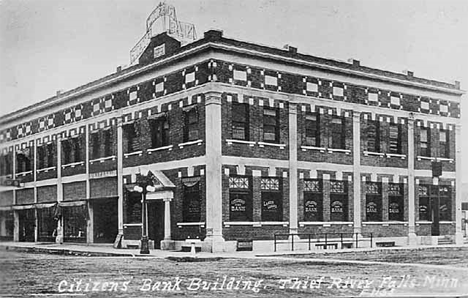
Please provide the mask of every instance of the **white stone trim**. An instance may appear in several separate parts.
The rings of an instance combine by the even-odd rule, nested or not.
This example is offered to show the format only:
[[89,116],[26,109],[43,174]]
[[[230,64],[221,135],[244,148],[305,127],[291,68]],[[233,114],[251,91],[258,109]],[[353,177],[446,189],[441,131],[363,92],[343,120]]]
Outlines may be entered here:
[[256,143],[260,146],[259,147],[269,146],[274,147],[279,147],[280,149],[284,149],[286,146],[286,144],[281,144],[265,142],[258,142]]
[[86,163],[83,161],[79,161],[81,162],[77,162],[66,164],[61,166],[63,170],[64,169],[68,167],[74,168],[74,167],[83,165]]
[[256,143],[255,141],[249,141],[233,139],[226,139],[226,141],[228,145],[237,144],[245,144],[251,146],[249,147],[253,147]]
[[144,151],[141,150],[137,151],[128,153],[124,153],[124,157],[127,158],[130,156],[137,155],[141,156],[143,152]]
[[116,158],[116,156],[114,155],[110,156],[89,160],[90,164],[92,164],[96,162],[103,162],[107,160],[115,160]]
[[319,151],[323,153],[326,151],[326,148],[324,147],[306,146],[302,145],[301,147],[302,151],[313,150]]
[[167,150],[169,151],[172,150],[173,146],[174,145],[167,145],[169,146],[164,146],[156,148],[152,148],[146,149],[146,150],[148,154],[152,154],[152,152]]
[[178,144],[179,148],[181,149],[185,147],[185,146],[196,145],[194,144],[202,145],[200,144],[204,141],[200,139],[199,140],[191,141]]

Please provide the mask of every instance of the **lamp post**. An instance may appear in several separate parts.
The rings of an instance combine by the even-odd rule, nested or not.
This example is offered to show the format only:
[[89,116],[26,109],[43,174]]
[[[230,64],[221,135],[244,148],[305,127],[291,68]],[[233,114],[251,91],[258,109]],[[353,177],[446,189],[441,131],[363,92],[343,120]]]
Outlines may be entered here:
[[146,222],[146,197],[147,193],[155,190],[150,176],[139,175],[137,180],[137,184],[134,188],[134,191],[140,192],[142,195],[142,233],[140,249],[140,254],[148,254],[150,253],[149,249],[149,245],[148,236],[146,232],[147,231]]

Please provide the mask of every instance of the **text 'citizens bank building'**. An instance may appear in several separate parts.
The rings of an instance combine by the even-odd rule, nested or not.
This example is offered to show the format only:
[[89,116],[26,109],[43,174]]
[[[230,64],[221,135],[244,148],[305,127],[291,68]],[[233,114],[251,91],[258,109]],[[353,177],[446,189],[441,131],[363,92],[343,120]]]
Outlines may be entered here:
[[[0,234],[3,240],[48,242],[57,241],[91,243],[108,242],[124,248],[139,245],[145,217],[148,238],[157,249],[180,249],[187,239],[198,239],[203,251],[235,251],[240,242],[249,242],[253,249],[273,250],[275,234],[298,234],[297,239],[325,233],[331,238],[344,233],[390,241],[397,245],[434,244],[441,235],[454,243],[462,241],[461,218],[460,100],[463,93],[459,82],[449,83],[420,78],[409,71],[401,74],[362,66],[356,59],[345,62],[302,54],[295,47],[275,48],[224,37],[222,31],[212,30],[204,33],[203,38],[187,43],[179,37],[194,28],[182,22],[171,23],[169,14],[169,29],[159,34],[148,32],[132,53],[132,65],[100,79],[2,117],[0,121],[1,159],[0,175],[4,185],[0,194]],[[149,176],[153,188],[146,195],[146,216],[142,216],[142,193],[134,190],[140,178]]]

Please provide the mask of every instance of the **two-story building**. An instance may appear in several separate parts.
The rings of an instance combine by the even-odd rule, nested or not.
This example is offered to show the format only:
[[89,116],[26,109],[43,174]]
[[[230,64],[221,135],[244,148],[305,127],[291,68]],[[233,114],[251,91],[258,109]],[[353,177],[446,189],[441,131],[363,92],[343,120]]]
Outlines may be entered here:
[[[117,242],[124,247],[138,245],[142,232],[142,194],[133,190],[139,175],[152,175],[156,191],[147,194],[147,232],[156,247],[176,249],[188,238],[200,238],[205,251],[235,250],[239,239],[252,239],[254,249],[271,249],[274,233],[358,233],[393,239],[398,245],[431,243],[438,235],[447,236],[458,243],[462,242],[461,219],[460,101],[462,93],[459,82],[449,83],[416,77],[412,72],[396,73],[362,66],[356,59],[345,62],[301,54],[295,47],[275,48],[223,37],[222,31],[212,30],[205,33],[203,38],[183,46],[178,40],[165,33],[153,37],[136,64],[95,81],[7,115],[0,120],[1,178],[20,180],[22,187],[0,191],[0,233],[2,238],[17,241]],[[433,178],[432,165],[436,162],[442,165],[441,177]]]

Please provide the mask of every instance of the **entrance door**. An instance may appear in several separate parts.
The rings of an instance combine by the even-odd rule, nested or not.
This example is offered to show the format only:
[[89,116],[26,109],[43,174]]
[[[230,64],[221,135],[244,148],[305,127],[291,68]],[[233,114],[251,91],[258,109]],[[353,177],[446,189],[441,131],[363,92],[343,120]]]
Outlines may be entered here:
[[35,225],[35,210],[33,209],[25,209],[27,210],[22,210],[18,211],[19,217],[19,241],[24,242],[34,242],[35,240],[34,233]]
[[439,209],[440,209],[439,204],[439,197],[432,197],[431,200],[431,210],[432,216],[431,235],[434,236],[439,236],[440,234],[439,224],[440,220],[440,216]]
[[148,235],[149,239],[154,241],[155,248],[160,249],[160,241],[164,239],[164,203],[161,199],[156,201],[147,201],[148,223]]
[[118,233],[118,203],[117,199],[101,199],[97,200],[93,200],[92,204],[94,221],[94,229],[93,227],[94,241],[96,243],[113,243]]

